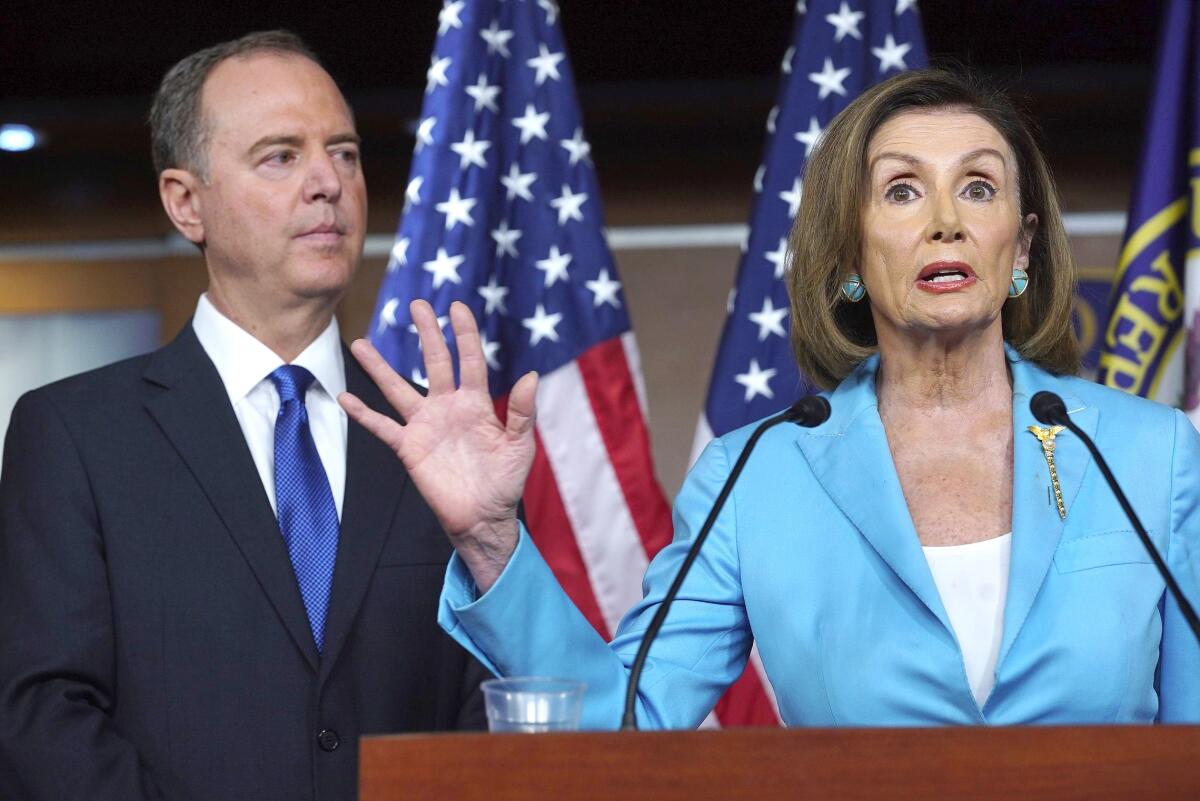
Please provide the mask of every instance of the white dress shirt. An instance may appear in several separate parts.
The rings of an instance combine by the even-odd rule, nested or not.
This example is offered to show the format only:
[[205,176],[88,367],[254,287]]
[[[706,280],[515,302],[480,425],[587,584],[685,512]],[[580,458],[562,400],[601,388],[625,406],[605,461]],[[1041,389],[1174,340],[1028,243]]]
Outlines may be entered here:
[[1010,532],[1001,536],[978,542],[957,546],[923,547],[934,581],[962,651],[965,672],[977,705],[982,709],[995,683],[995,670],[1003,633],[1003,620],[1010,569],[1012,536]]
[[[268,376],[285,362],[268,347],[218,311],[202,293],[192,323],[195,334],[220,375],[273,510],[277,513],[274,476],[274,430],[280,403],[278,392]],[[305,401],[312,435],[327,476],[340,522],[344,498],[348,423],[346,414],[336,402],[337,395],[346,390],[345,371],[337,319],[332,319],[324,331],[290,363],[309,369],[315,379],[307,391]]]

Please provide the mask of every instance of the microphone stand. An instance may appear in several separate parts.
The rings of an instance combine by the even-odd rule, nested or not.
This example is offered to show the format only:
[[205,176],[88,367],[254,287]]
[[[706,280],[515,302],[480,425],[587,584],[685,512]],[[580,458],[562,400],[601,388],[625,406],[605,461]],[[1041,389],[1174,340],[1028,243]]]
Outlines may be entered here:
[[829,418],[830,406],[825,397],[809,395],[802,398],[784,412],[761,423],[751,435],[715,501],[713,507],[689,549],[675,577],[644,634],[630,671],[621,726],[621,730],[637,730],[636,713],[637,690],[651,644],[658,632],[687,575],[757,442],[768,429],[785,422],[793,422],[806,427],[814,427]]

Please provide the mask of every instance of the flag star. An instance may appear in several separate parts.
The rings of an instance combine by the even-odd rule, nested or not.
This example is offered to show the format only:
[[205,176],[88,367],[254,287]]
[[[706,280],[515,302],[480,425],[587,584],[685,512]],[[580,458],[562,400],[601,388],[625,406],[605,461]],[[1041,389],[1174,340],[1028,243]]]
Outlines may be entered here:
[[727,298],[727,305],[726,303],[727,314],[732,314],[734,310],[737,296],[737,290],[735,286],[730,291]]
[[500,29],[497,21],[493,20],[490,26],[486,29],[480,31],[479,35],[483,38],[487,45],[487,49],[489,56],[498,52],[501,56],[507,59],[511,55],[507,47],[507,43],[514,35],[513,30],[504,30]]
[[397,323],[396,318],[396,312],[401,300],[397,297],[392,297],[387,300],[380,312],[379,322],[377,328],[377,332],[381,332],[390,327],[395,327]]
[[501,221],[500,225],[495,229],[491,231],[491,236],[496,243],[496,256],[499,257],[506,254],[515,258],[519,255],[515,245],[516,241],[523,235],[523,231],[514,229],[510,230],[506,221]]
[[391,260],[388,266],[388,271],[394,271],[398,266],[407,266],[407,252],[410,245],[410,239],[407,237],[402,237],[396,241],[391,251]]
[[563,225],[569,220],[576,220],[582,222],[584,218],[580,207],[589,198],[586,193],[574,193],[566,183],[562,185],[562,194],[558,197],[550,200],[550,205],[558,211],[558,225]]
[[462,28],[462,23],[459,15],[465,4],[465,0],[448,0],[444,4],[438,15],[439,26],[438,31],[439,36],[443,35],[451,28]]
[[561,146],[569,152],[569,166],[574,166],[579,160],[590,161],[590,143],[583,139],[582,129],[577,127],[573,139],[560,140]]
[[405,206],[412,205],[419,205],[421,200],[420,195],[420,190],[424,180],[424,176],[415,176],[408,184],[405,191]]
[[418,154],[427,145],[432,145],[434,141],[432,134],[433,129],[437,123],[437,118],[431,116],[421,120],[418,126],[416,133],[417,141],[415,150]]
[[461,284],[461,278],[458,272],[458,268],[465,260],[464,255],[449,256],[444,248],[438,247],[436,259],[423,263],[423,269],[433,274],[433,289],[438,289],[447,281],[457,284]]
[[594,308],[607,303],[619,309],[621,305],[617,295],[621,288],[620,282],[610,278],[607,269],[602,269],[597,279],[586,281],[585,285],[593,294]]
[[428,389],[428,380],[421,372],[419,368],[414,367],[411,372],[411,382],[426,389]]
[[786,269],[786,262],[787,242],[785,237],[781,237],[777,249],[765,253],[765,259],[774,265],[774,279],[781,279]]
[[880,61],[879,72],[883,73],[891,69],[904,70],[908,68],[903,57],[913,48],[911,43],[896,44],[893,34],[886,34],[884,46],[876,48],[871,48],[872,52]]
[[497,355],[501,347],[500,343],[489,340],[485,333],[480,333],[480,342],[485,360],[489,368],[493,370],[499,370],[500,366]]
[[865,17],[865,13],[851,10],[846,2],[842,2],[837,14],[827,14],[824,19],[835,27],[834,42],[841,42],[845,36],[849,35],[857,39],[862,40],[862,34],[858,27],[859,22]]
[[486,169],[487,163],[483,153],[492,145],[488,140],[476,140],[474,130],[469,128],[465,131],[463,141],[450,144],[450,149],[460,155],[460,169],[464,170],[470,165],[475,165]]
[[790,46],[785,53],[781,66],[781,71],[785,74],[791,74],[793,70],[793,61],[795,53],[795,46]]
[[478,293],[485,299],[484,315],[498,311],[502,314],[507,314],[504,300],[510,289],[498,284],[495,275],[491,275],[488,284],[477,288]]
[[761,311],[749,313],[748,318],[759,327],[758,336],[759,341],[765,341],[769,335],[775,334],[786,339],[787,335],[782,326],[782,322],[789,310],[787,306],[778,309],[774,308],[771,298],[767,296],[764,301]]
[[819,141],[823,131],[818,122],[817,117],[811,117],[809,127],[807,131],[794,133],[795,140],[802,142],[805,146],[805,158],[811,155],[812,150]]
[[427,94],[438,86],[444,86],[448,85],[448,79],[446,73],[447,69],[452,65],[452,60],[449,56],[439,59],[434,55],[431,59],[431,64],[426,74],[427,82],[426,92]]
[[917,0],[896,0],[895,16],[898,16],[911,9],[915,11],[917,8]]
[[513,125],[521,130],[520,141],[522,145],[526,144],[533,138],[544,140],[548,138],[545,128],[550,119],[550,112],[537,112],[532,104],[527,104],[524,115],[511,121]]
[[561,79],[558,69],[558,65],[566,56],[562,53],[551,53],[544,43],[539,43],[539,55],[526,61],[527,65],[536,70],[535,85],[540,86],[549,78],[556,81]]
[[480,73],[476,84],[465,87],[465,92],[474,99],[474,111],[479,112],[483,107],[495,112],[499,112],[495,100],[501,90],[498,85],[488,85],[486,73]]
[[765,171],[766,167],[765,164],[760,164],[756,171],[753,181],[754,191],[759,194],[763,188],[763,182],[765,175]]
[[534,346],[544,339],[548,339],[557,342],[559,338],[555,327],[561,322],[563,316],[561,313],[547,314],[542,304],[537,304],[534,316],[522,319],[522,325],[530,331],[530,345]]
[[819,99],[823,100],[833,93],[843,96],[848,94],[843,84],[844,80],[852,73],[850,68],[835,69],[831,59],[827,57],[824,61],[824,65],[822,71],[818,73],[809,73],[808,78],[819,87]]
[[774,134],[776,129],[776,122],[779,111],[779,106],[775,106],[769,111],[767,119],[766,128],[769,134]]
[[446,214],[445,227],[447,231],[452,230],[455,224],[462,223],[468,226],[473,226],[474,221],[471,215],[471,210],[476,204],[478,200],[471,198],[461,198],[457,188],[452,188],[448,199],[444,202],[435,204],[435,210]]
[[746,388],[744,400],[747,403],[760,394],[768,399],[773,399],[773,392],[769,385],[769,380],[774,377],[777,372],[776,368],[761,369],[756,359],[751,359],[748,372],[735,375],[735,381]]
[[515,196],[531,202],[533,198],[529,188],[537,177],[536,173],[521,173],[517,163],[512,163],[508,176],[501,176],[500,180],[507,191],[507,199],[512,200]]
[[[436,321],[439,329],[444,329],[449,323],[449,316],[437,316]],[[407,330],[411,333],[420,335],[415,323],[411,323],[407,326]]]
[[793,219],[798,212],[802,193],[802,182],[798,176],[789,191],[780,192],[778,197],[788,203],[789,209],[788,216],[789,220]]
[[807,13],[807,0],[797,0],[796,9],[797,14],[803,14]]
[[559,12],[559,8],[555,0],[538,0],[538,5],[546,11],[546,15],[547,25],[555,25]]
[[567,281],[569,277],[567,268],[573,257],[569,254],[562,254],[557,246],[551,246],[550,251],[547,258],[535,261],[535,266],[545,273],[544,287],[548,288],[554,285],[558,280]]

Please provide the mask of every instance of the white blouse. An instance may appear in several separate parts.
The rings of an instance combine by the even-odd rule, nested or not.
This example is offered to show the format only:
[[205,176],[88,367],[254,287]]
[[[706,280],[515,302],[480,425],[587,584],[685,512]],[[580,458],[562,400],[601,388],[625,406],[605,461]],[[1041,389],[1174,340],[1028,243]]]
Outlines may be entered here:
[[958,640],[963,657],[965,672],[977,705],[982,708],[995,683],[995,670],[1003,632],[1003,620],[1010,566],[1012,532],[995,538],[963,545],[922,548],[943,604]]

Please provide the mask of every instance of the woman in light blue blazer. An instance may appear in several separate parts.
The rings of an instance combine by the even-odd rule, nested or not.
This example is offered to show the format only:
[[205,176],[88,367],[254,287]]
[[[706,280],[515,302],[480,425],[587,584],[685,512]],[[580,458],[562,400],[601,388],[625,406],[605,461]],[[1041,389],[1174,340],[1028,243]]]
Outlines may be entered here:
[[[1071,433],[1036,424],[1028,400],[1041,389],[1062,395],[1073,421],[1096,439],[1186,594],[1200,598],[1200,438],[1181,412],[1074,378],[1079,354],[1070,326],[1073,269],[1051,176],[1025,124],[1005,99],[949,72],[908,72],[866,91],[832,122],[807,165],[804,197],[791,237],[792,339],[801,369],[829,390],[831,419],[816,428],[774,427],[762,438],[708,539],[650,653],[638,696],[638,718],[645,727],[695,727],[743,670],[754,641],[788,725],[871,725],[1200,722],[1200,647],[1084,447]],[[424,399],[397,377],[364,341],[353,350],[408,423],[403,428],[345,396],[346,411],[394,448],[455,544],[439,611],[442,626],[499,675],[564,675],[586,681],[585,727],[616,727],[630,664],[642,634],[750,433],[750,426],[713,441],[697,462],[675,502],[675,540],[653,560],[644,579],[644,598],[626,617],[612,643],[603,642],[563,592],[514,514],[533,454],[534,375],[523,377],[511,392],[507,424],[493,416],[477,329],[465,305],[450,310],[461,359],[461,385],[456,389],[445,342],[429,305],[413,304],[431,385]]]

